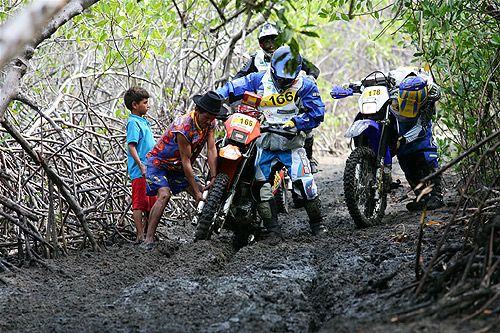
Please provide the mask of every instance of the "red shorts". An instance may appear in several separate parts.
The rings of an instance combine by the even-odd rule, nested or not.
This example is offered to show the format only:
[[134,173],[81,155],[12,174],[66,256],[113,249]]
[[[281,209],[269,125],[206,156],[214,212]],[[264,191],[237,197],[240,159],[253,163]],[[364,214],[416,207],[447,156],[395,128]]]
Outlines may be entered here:
[[146,196],[146,181],[144,177],[140,177],[132,180],[132,210],[140,210],[145,212],[149,212],[156,201],[157,197],[155,196]]

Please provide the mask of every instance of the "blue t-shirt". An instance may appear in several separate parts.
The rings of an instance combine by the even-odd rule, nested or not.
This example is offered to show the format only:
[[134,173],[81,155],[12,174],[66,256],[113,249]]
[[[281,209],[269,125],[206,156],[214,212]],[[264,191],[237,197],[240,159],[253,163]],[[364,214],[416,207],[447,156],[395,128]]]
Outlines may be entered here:
[[136,143],[136,147],[140,160],[144,165],[146,160],[146,155],[154,146],[155,142],[149,122],[144,118],[136,115],[130,114],[127,124],[127,142],[128,164],[128,172],[131,180],[142,177],[140,169],[132,157],[128,148],[128,144],[132,143]]

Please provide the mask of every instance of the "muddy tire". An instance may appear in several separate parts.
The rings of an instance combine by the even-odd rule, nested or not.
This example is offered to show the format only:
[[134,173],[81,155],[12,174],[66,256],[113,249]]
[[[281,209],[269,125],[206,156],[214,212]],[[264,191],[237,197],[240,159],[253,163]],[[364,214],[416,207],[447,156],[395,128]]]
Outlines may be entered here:
[[357,227],[362,228],[372,226],[380,223],[384,215],[387,203],[387,195],[385,191],[381,191],[379,199],[375,201],[375,191],[377,190],[376,181],[376,155],[369,147],[357,147],[350,155],[346,162],[346,166],[344,172],[344,189],[345,201],[349,212]]
[[197,228],[195,234],[195,240],[206,240],[210,239],[214,229],[215,225],[215,218],[220,208],[223,203],[222,200],[226,191],[229,178],[226,174],[221,173],[216,176],[213,186],[208,194],[206,203],[205,204],[198,220]]

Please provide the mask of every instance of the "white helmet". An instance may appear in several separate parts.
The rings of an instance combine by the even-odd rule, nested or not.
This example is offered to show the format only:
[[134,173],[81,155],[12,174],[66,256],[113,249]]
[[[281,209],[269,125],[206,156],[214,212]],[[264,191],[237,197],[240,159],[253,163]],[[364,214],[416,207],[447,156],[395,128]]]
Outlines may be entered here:
[[266,23],[261,29],[258,36],[259,44],[265,55],[265,57],[270,58],[275,50],[276,48],[276,39],[279,34],[279,32],[275,25],[270,23]]
[[258,39],[260,40],[262,38],[268,36],[278,36],[279,34],[279,32],[275,25],[274,25],[270,23],[266,23],[261,29],[259,33]]

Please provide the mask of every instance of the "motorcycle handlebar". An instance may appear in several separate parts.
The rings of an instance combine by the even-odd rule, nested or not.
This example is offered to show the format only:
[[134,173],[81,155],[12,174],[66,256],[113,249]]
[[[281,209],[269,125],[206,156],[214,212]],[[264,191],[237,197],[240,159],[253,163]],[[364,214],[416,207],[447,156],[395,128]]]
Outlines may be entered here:
[[298,133],[298,131],[296,127],[290,127],[284,128],[280,125],[273,125],[268,124],[264,125],[261,125],[260,129],[261,133],[269,132],[270,133],[274,133],[283,136],[287,138],[291,138],[295,137]]
[[355,93],[361,93],[361,87],[362,87],[361,83],[357,82],[355,83],[349,83],[349,84],[348,88],[352,89],[352,92]]
[[[348,87],[352,89],[353,93],[361,93],[362,88],[373,86],[377,86],[381,85],[390,88],[395,84],[395,78],[385,76],[382,72],[373,72],[363,79],[363,80],[355,82],[350,82]],[[377,73],[383,74],[378,76]]]

